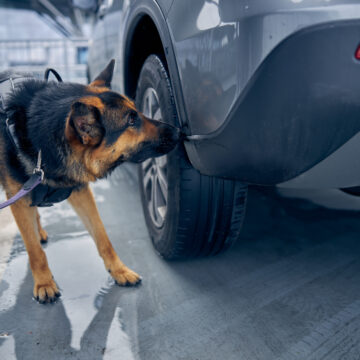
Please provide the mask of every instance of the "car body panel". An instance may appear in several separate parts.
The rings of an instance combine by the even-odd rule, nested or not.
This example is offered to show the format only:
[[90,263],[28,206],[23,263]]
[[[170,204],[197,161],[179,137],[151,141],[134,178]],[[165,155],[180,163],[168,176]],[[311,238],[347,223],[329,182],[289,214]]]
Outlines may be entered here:
[[103,18],[97,17],[94,27],[92,31],[92,37],[89,43],[88,66],[89,70],[91,70],[93,74],[89,74],[90,78],[94,78],[106,65],[107,58],[106,56],[107,52],[106,43],[107,42],[106,37],[105,22]]
[[[181,124],[190,138],[185,143],[187,154],[193,166],[203,174],[224,177],[257,184],[277,184],[297,179],[340,148],[360,130],[356,117],[360,109],[357,96],[360,92],[356,79],[360,68],[354,57],[355,50],[360,41],[360,23],[353,19],[360,19],[360,5],[359,1],[327,0],[250,0],[227,1],[184,0],[166,1],[142,0],[119,2],[112,21],[109,12],[105,18],[105,26],[116,28],[118,35],[110,52],[108,45],[103,64],[113,56],[118,60],[113,83],[114,90],[126,92],[126,85],[128,48],[131,44],[132,30],[141,16],[145,14],[151,18],[158,30],[164,49]],[[337,185],[344,187],[354,185],[360,177],[360,173],[355,167]],[[90,76],[94,77],[101,68],[93,66],[92,55],[97,50],[90,50]],[[336,172],[338,162],[326,162],[328,168]],[[309,173],[306,186],[311,186],[313,172]],[[301,184],[301,179],[294,184]]]
[[[354,59],[354,52],[360,40],[360,20],[355,21],[333,22],[304,29],[289,37],[276,47],[257,70],[233,108],[226,121],[218,131],[207,136],[196,137],[193,141],[195,151],[191,158],[197,168],[207,175],[228,177],[255,184],[277,184],[291,179],[308,170],[327,157],[360,131],[359,115],[360,111],[360,83],[358,79],[360,72],[360,62]],[[343,186],[359,178],[360,174],[355,172],[353,179],[344,179]]]
[[290,180],[276,185],[283,188],[335,188],[354,187],[359,185],[360,163],[357,156],[353,154],[360,154],[360,133],[358,133],[333,153],[305,172]]
[[[112,86],[115,90],[123,92],[123,88],[120,73],[121,56],[118,55],[120,54],[119,43],[123,37],[120,36],[124,20],[124,11],[128,6],[127,1],[122,0],[106,1],[106,10],[101,14],[97,14],[90,46],[88,66],[89,70],[89,80],[93,80],[105,67],[112,58],[116,58],[117,62],[115,69]],[[98,32],[102,33],[105,35],[99,37]]]
[[280,0],[217,0],[213,1],[195,0],[182,0],[173,2],[167,21],[170,31],[178,65],[189,123],[192,134],[208,134],[217,130],[225,121],[233,106],[258,67],[275,47],[288,36],[306,27],[327,22],[360,18],[360,3],[356,0],[306,0],[302,1]]
[[174,0],[157,0],[157,2],[162,11],[165,16],[167,16],[168,12],[171,7]]
[[[93,32],[89,54],[89,74],[90,80],[94,78],[112,58],[116,59],[115,71],[112,84],[113,89],[121,92],[125,92],[125,76],[124,61],[126,44],[126,40],[130,38],[132,29],[136,24],[140,17],[145,14],[151,17],[153,21],[157,24],[159,32],[166,27],[165,17],[172,4],[173,0],[161,0],[157,1],[151,0],[111,0],[107,2],[107,9],[104,15],[100,17],[98,15]],[[97,35],[97,30],[106,34],[106,38]]]

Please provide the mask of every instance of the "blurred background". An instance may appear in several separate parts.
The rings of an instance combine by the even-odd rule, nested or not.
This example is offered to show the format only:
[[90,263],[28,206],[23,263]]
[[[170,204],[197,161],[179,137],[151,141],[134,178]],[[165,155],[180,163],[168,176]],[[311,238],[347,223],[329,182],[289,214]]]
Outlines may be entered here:
[[56,69],[64,79],[82,83],[87,83],[87,67],[88,43],[95,12],[98,5],[98,0],[36,0],[22,1],[18,0],[6,1],[0,0],[0,71],[11,68],[21,71],[30,71],[37,75],[42,76],[45,68],[50,66]]

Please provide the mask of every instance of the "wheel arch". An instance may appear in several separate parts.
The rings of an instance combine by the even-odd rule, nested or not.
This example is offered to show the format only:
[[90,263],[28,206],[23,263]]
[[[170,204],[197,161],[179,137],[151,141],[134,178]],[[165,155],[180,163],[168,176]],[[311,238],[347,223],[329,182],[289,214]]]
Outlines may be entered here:
[[135,97],[136,89],[138,80],[142,66],[148,56],[152,54],[158,55],[164,62],[167,67],[165,52],[159,31],[150,15],[146,13],[141,13],[133,21],[128,31],[128,34],[126,40],[124,52],[124,88],[127,95],[133,98]]
[[158,5],[152,0],[143,1],[141,5],[133,10],[129,16],[125,29],[123,52],[123,83],[125,93],[130,97],[135,98],[137,83],[143,63],[149,55],[154,54],[159,56],[163,62],[165,66],[170,78],[179,120],[185,132],[188,123],[188,119],[185,108],[180,79],[178,71],[176,59],[167,22],[165,17]]

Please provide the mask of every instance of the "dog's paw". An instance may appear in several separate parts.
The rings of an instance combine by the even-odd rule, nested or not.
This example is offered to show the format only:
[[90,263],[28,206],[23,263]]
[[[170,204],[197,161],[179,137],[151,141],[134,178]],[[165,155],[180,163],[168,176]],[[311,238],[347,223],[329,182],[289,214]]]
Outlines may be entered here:
[[47,303],[51,303],[57,300],[61,295],[53,279],[49,283],[43,284],[39,284],[35,283],[33,294],[35,299],[40,303],[43,304]]
[[48,241],[48,235],[46,231],[42,228],[40,228],[39,231],[40,236],[40,240],[41,244],[46,244]]
[[123,286],[134,286],[140,284],[142,279],[138,274],[131,270],[125,267],[115,271],[110,271],[110,273],[114,279],[117,284]]

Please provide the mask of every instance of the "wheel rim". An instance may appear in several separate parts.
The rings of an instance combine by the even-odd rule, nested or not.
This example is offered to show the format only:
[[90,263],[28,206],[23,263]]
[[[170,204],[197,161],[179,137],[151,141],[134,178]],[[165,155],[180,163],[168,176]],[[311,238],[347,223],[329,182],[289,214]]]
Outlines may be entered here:
[[[160,157],[147,159],[141,164],[142,170],[142,184],[149,213],[155,226],[161,228],[164,224],[167,208],[168,189],[167,172],[167,157],[165,155]],[[145,116],[155,120],[161,120],[162,116],[158,97],[155,89],[150,87],[145,91],[142,103],[142,111]]]

